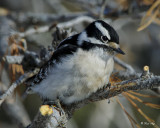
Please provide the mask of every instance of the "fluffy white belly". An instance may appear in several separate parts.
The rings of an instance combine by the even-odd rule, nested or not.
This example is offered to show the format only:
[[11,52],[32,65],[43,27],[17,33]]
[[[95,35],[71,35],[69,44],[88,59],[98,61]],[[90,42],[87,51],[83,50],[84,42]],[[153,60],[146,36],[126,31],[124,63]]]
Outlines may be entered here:
[[[101,88],[109,82],[109,77],[112,72],[114,64],[113,58],[111,57],[107,57],[105,58],[106,60],[100,58],[94,51],[90,52],[79,49],[77,53],[74,55],[69,57],[62,60],[62,63],[59,64],[54,67],[48,77],[44,80],[38,85],[33,88],[34,91],[38,93],[44,97],[49,99],[54,100],[58,97],[63,103],[68,104],[81,100],[87,97],[92,93],[96,91],[97,91],[97,89]],[[97,53],[100,54],[106,54],[101,51]]]

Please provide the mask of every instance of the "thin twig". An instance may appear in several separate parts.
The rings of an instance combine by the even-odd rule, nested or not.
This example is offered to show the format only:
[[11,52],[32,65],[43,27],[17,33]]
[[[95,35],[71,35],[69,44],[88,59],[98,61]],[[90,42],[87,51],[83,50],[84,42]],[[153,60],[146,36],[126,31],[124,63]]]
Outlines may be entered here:
[[90,23],[94,21],[96,19],[91,18],[93,17],[85,16],[80,16],[82,17],[78,17],[74,19],[63,23],[59,23],[57,26],[57,27],[62,28],[69,28],[78,24],[83,23],[81,22],[86,22]]
[[[2,108],[4,111],[10,118],[12,120],[16,122],[16,124],[21,125],[24,127],[31,123],[30,118],[29,120],[29,116],[26,111],[19,97],[19,95],[17,95],[16,98],[16,102],[13,101],[15,101],[15,97],[13,96],[5,100],[5,102],[2,107]],[[7,90],[7,85],[4,85],[6,84],[0,82],[0,93],[1,93]],[[1,100],[0,103],[0,105],[2,101],[3,103],[3,100]],[[17,111],[18,109],[18,113]]]
[[132,66],[119,59],[116,57],[114,57],[114,61],[121,66],[126,69],[132,74],[136,73],[135,72],[135,71]]
[[29,78],[33,76],[38,73],[39,69],[36,68],[34,71],[23,74],[25,75],[20,76],[20,78],[13,83],[10,87],[4,94],[0,96],[0,106],[6,98],[12,94],[17,86],[23,83]]
[[102,19],[104,18],[104,11],[107,4],[107,0],[103,0],[100,12],[100,14],[99,18]]

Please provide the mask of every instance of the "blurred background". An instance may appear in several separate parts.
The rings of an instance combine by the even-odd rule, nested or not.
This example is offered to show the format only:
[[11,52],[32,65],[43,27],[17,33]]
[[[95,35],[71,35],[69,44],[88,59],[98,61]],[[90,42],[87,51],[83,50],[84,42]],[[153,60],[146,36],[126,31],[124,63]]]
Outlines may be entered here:
[[[48,60],[48,51],[55,48],[56,42],[60,42],[64,38],[73,34],[81,32],[88,24],[97,19],[102,19],[106,22],[112,25],[119,34],[121,47],[126,54],[125,56],[118,56],[120,59],[134,67],[137,72],[142,72],[143,66],[147,65],[150,67],[150,71],[157,75],[160,75],[160,0],[0,0],[0,95],[20,76],[26,72],[31,70],[40,65],[40,60]],[[126,110],[133,118],[137,123],[135,126],[143,128],[151,128],[160,126],[160,111],[156,108],[160,107],[147,106],[142,102],[133,100],[137,107],[136,107],[128,101],[124,95],[120,95],[117,100],[113,97],[110,101],[106,100],[90,104],[76,111],[72,119],[68,123],[68,128],[128,128],[132,127],[129,117],[125,114],[124,110]],[[23,93],[27,85],[21,85],[16,89],[16,93],[7,99],[0,107],[0,128],[23,128],[30,124],[36,115],[42,102],[37,95],[30,95],[25,98],[22,98]],[[154,104],[160,104],[159,98],[155,98],[160,94],[159,90],[153,90],[141,91],[133,95],[145,102],[148,102]],[[57,33],[64,33],[63,37],[57,36]],[[142,114],[138,109],[142,110],[146,114]],[[154,98],[149,95],[154,95]]]

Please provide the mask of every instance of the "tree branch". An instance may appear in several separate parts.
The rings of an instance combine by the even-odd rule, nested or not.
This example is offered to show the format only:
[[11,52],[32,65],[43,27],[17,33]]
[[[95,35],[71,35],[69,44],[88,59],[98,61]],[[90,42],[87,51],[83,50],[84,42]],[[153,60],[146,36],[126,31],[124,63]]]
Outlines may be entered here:
[[37,28],[33,28],[29,29],[26,31],[22,33],[22,32],[17,33],[13,33],[13,35],[17,35],[22,38],[23,37],[24,37],[37,33],[43,33],[48,31],[53,27],[57,26],[59,28],[68,28],[76,25],[77,24],[81,23],[82,22],[88,22],[90,23],[94,21],[95,20],[91,17],[87,16],[79,16],[79,17],[72,19],[72,20],[61,23],[56,24],[58,25],[53,24],[52,26],[44,26]]
[[[58,110],[53,107],[52,106],[53,112],[54,113],[49,116],[44,116],[39,112],[35,119],[28,127],[30,128],[39,127],[39,128],[43,127],[52,128],[60,127],[64,127],[66,126],[66,122],[72,117],[73,113],[75,110],[80,108],[87,104],[98,101],[111,98],[112,97],[116,96],[124,92],[132,90],[136,91],[138,90],[151,89],[154,87],[159,87],[160,85],[160,76],[156,76],[150,73],[149,72],[149,67],[147,66],[144,67],[144,70],[142,74],[140,75],[137,74],[131,66],[120,60],[116,58],[114,58],[117,63],[118,64],[126,69],[126,71],[119,71],[118,74],[119,76],[124,77],[125,77],[126,72],[129,76],[133,76],[132,75],[135,77],[129,77],[134,79],[125,80],[119,83],[116,83],[112,84],[111,88],[106,87],[106,88],[98,90],[98,91],[94,93],[88,98],[80,102],[75,103],[68,106],[63,105],[64,113],[65,114],[60,114]],[[16,87],[21,84],[26,80],[36,74],[40,70],[35,69],[33,72],[29,72],[23,75],[14,83],[11,86],[0,98],[1,99],[0,104],[10,95],[11,95]]]
[[10,18],[17,22],[21,24],[34,24],[38,23],[43,24],[50,23],[54,21],[59,21],[57,22],[63,21],[67,21],[83,15],[89,15],[89,13],[85,12],[76,13],[62,14],[58,15],[45,13],[31,13],[33,12],[25,13],[17,13],[13,12],[10,14]]
[[40,114],[40,111],[38,114],[34,121],[33,121],[31,125],[28,126],[28,128],[32,128],[37,127],[41,128],[43,127],[50,128],[65,127],[66,122],[72,117],[73,113],[75,110],[80,108],[87,104],[98,101],[111,98],[120,94],[124,92],[131,91],[135,91],[149,89],[155,88],[160,86],[160,76],[156,76],[144,70],[144,71],[141,76],[141,77],[134,79],[126,80],[119,83],[116,83],[112,84],[111,88],[106,87],[106,88],[98,90],[98,91],[94,93],[88,98],[80,102],[72,104],[68,106],[63,105],[63,107],[65,114],[61,114],[57,112],[57,110],[53,107],[52,106],[53,112],[52,114],[48,116],[44,116]]
[[10,64],[21,64],[22,61],[24,56],[20,55],[18,56],[14,56],[8,55],[4,57],[3,56],[3,60]]

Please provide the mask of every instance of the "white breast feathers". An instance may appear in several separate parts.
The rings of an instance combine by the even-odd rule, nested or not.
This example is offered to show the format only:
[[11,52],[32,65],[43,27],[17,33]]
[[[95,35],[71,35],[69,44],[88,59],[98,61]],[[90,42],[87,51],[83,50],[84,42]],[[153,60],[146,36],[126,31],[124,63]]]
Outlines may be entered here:
[[70,104],[70,103],[82,100],[87,97],[92,93],[103,87],[104,85],[108,84],[110,75],[112,74],[114,64],[113,57],[104,52],[102,49],[94,49],[91,51],[85,51],[81,49],[77,49],[79,50],[73,55],[71,55],[62,59],[61,62],[54,67],[48,77],[40,83],[40,85],[34,87],[33,90],[38,93],[44,97],[49,99],[54,100],[58,97],[62,102],[66,104]]

